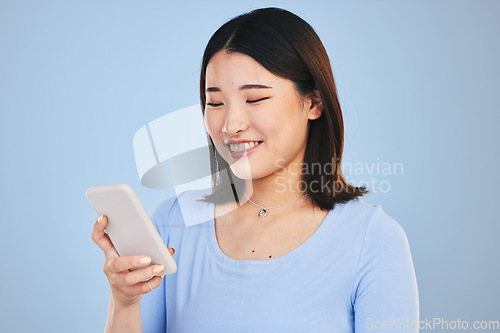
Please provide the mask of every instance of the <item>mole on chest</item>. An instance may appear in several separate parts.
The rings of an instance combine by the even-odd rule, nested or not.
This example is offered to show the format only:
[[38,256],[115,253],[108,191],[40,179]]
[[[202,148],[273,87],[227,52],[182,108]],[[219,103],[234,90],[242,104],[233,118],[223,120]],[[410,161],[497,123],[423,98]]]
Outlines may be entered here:
[[284,237],[269,237],[269,236],[259,239],[252,238],[244,239],[244,237],[232,237],[229,235],[222,235],[218,236],[218,241],[221,251],[229,257],[238,260],[266,260],[279,257],[293,250],[302,244],[307,238],[304,238],[304,233],[301,237],[288,235]]

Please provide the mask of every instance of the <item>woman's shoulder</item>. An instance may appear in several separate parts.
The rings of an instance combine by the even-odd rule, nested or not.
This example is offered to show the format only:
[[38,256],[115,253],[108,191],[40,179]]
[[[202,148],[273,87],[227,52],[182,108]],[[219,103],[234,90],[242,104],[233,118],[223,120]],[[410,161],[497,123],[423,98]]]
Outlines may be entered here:
[[385,212],[380,204],[371,204],[359,198],[357,198],[343,204],[341,214],[341,221],[348,226],[356,229],[364,234],[364,238],[377,238],[382,242],[385,240],[393,240],[396,238],[406,240],[406,235],[401,225],[392,217]]
[[210,203],[198,201],[211,192],[210,188],[207,189],[185,190],[180,193],[166,199],[158,204],[152,212],[151,217],[156,227],[164,227],[172,224],[172,221],[185,226],[190,226],[204,222],[211,218],[210,209]]

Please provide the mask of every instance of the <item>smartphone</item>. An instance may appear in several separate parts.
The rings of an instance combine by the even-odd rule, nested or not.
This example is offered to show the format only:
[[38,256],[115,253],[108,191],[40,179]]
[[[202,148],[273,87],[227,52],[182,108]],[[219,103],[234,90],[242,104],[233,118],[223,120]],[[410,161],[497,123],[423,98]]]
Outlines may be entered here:
[[[87,190],[86,195],[91,204],[98,216],[102,215],[106,215],[108,222],[106,227],[106,231],[120,256],[141,255],[148,255],[152,260],[150,265],[159,264],[163,264],[165,268],[162,272],[155,274],[158,276],[169,275],[177,272],[177,267],[176,263],[155,227],[151,221],[146,211],[132,188],[126,184],[114,184],[91,187]],[[136,267],[134,270],[141,269]]]

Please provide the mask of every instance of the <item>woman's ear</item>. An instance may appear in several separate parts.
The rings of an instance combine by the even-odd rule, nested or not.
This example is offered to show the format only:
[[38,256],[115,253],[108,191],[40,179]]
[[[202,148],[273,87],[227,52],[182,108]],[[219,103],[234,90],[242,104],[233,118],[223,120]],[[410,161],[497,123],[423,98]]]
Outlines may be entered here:
[[324,105],[321,98],[319,91],[315,88],[312,93],[311,91],[310,98],[310,102],[311,102],[308,112],[309,110],[309,119],[313,120],[319,118],[321,115],[324,109]]

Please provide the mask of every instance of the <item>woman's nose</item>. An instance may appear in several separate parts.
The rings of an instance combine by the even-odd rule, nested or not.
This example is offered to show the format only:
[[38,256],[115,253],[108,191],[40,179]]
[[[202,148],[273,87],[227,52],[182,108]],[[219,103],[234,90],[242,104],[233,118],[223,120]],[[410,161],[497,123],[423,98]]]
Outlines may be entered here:
[[233,136],[237,134],[242,131],[245,131],[248,127],[248,122],[244,108],[236,106],[226,107],[227,111],[226,112],[226,116],[224,124],[222,131],[228,135]]

